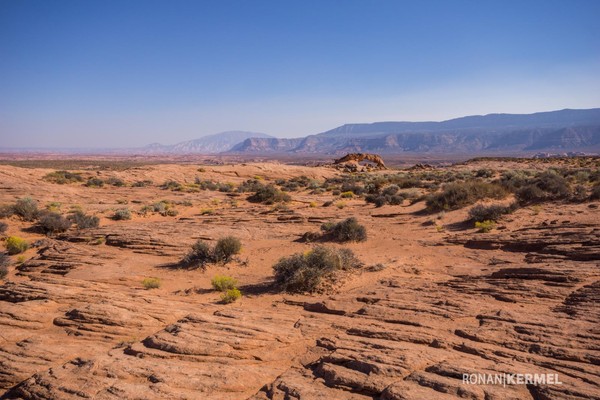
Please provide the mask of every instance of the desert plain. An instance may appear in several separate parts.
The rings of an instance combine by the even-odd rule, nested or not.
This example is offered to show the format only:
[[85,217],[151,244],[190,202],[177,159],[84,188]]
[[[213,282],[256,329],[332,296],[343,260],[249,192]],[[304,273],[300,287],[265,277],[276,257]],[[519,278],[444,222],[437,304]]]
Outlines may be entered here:
[[[5,275],[0,282],[0,397],[4,399],[398,399],[600,399],[600,199],[594,195],[600,182],[600,159],[588,157],[550,160],[480,159],[443,166],[418,165],[410,167],[358,171],[329,165],[307,166],[271,162],[227,163],[220,165],[194,163],[98,163],[94,160],[76,162],[67,169],[82,179],[60,183],[54,178],[65,166],[0,164],[0,205],[7,207],[27,197],[42,211],[66,217],[78,212],[98,218],[98,227],[79,228],[75,223],[61,232],[45,232],[39,221],[8,212],[0,220],[7,225],[2,240],[17,236],[30,245],[25,251],[10,256]],[[273,265],[294,254],[308,254],[317,246],[351,250],[360,262],[359,267],[324,275],[312,291],[288,291],[275,282]],[[227,262],[218,261],[192,266],[180,262],[199,239],[212,246],[226,236],[238,237],[243,248]],[[535,374],[556,374],[561,384],[465,384],[464,374]],[[488,183],[503,191],[440,206],[430,199],[450,185],[468,182]],[[323,225],[353,218],[366,229],[366,240],[339,242],[321,234]],[[226,304],[210,283],[215,276],[234,277],[242,297]],[[249,202],[255,187],[271,185],[289,196],[288,201]],[[471,210],[475,205],[506,207],[501,216],[474,226]],[[372,202],[388,188],[392,201]],[[538,186],[539,191],[519,192],[523,185]],[[548,173],[560,176],[548,184]]]

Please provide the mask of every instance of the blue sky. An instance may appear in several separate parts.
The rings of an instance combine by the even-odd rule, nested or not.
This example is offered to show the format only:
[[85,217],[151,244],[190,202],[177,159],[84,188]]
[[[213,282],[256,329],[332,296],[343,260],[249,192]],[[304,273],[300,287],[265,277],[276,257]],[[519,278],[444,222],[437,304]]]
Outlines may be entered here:
[[226,130],[250,130],[287,138],[316,133],[347,123],[389,120],[440,120],[467,115],[498,112],[525,113],[558,109],[600,107],[600,1],[566,0],[522,1],[422,1],[284,0],[270,1],[186,0],[64,1],[0,0],[0,147],[116,147],[144,145],[155,141],[168,144]]

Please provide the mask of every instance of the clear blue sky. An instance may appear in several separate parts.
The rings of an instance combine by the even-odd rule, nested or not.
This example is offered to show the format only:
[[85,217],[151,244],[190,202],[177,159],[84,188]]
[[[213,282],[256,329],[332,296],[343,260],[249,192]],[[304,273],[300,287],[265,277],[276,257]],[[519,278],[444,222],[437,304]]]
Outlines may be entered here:
[[439,120],[466,115],[499,112],[524,113],[557,109],[600,107],[600,0],[480,1],[276,0],[272,1],[94,0],[0,0],[0,147],[42,146],[47,147],[114,147],[144,145],[153,142],[168,144],[226,130],[251,130],[288,138],[317,133],[345,123],[390,120]]

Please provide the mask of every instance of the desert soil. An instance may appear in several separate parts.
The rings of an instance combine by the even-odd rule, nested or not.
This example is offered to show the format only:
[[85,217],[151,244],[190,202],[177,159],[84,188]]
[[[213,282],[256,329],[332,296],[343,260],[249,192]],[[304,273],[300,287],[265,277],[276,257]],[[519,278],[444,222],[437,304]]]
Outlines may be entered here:
[[[424,203],[377,207],[359,198],[344,199],[345,207],[322,207],[327,200],[342,201],[329,192],[315,195],[306,190],[291,193],[293,200],[285,210],[246,201],[247,195],[214,191],[182,192],[159,189],[158,185],[167,180],[193,184],[195,177],[237,184],[259,175],[265,183],[303,175],[319,180],[343,174],[333,168],[293,166],[273,162],[211,166],[160,164],[114,170],[80,169],[85,176],[118,177],[128,183],[149,178],[155,184],[145,187],[86,187],[79,183],[59,185],[42,179],[55,169],[0,166],[0,204],[9,204],[26,195],[35,198],[41,206],[57,201],[65,214],[73,205],[101,218],[100,227],[47,237],[16,217],[3,220],[9,224],[7,235],[20,236],[34,245],[21,256],[14,256],[7,276],[0,284],[0,397],[8,399],[404,399],[600,399],[600,215],[597,202],[551,203],[519,209],[488,234],[465,225],[467,208],[434,216],[422,213]],[[318,231],[322,223],[354,216],[367,227],[368,241],[333,246],[351,248],[366,266],[336,283],[332,292],[317,294],[286,294],[273,287],[273,264],[281,257],[308,250],[314,245],[297,240],[307,231]],[[239,237],[244,247],[236,261],[223,265],[209,264],[205,270],[177,268],[177,263],[198,238],[212,243],[227,234]],[[463,383],[463,374],[541,373],[558,374],[561,385],[470,385]],[[127,207],[133,211],[161,200],[176,202],[177,216],[134,215],[131,220],[115,221],[110,218],[115,209]],[[243,297],[235,303],[223,304],[209,282],[218,273],[237,278]],[[515,167],[509,161],[450,166],[454,169]],[[142,279],[155,276],[162,282],[159,289],[144,289]]]

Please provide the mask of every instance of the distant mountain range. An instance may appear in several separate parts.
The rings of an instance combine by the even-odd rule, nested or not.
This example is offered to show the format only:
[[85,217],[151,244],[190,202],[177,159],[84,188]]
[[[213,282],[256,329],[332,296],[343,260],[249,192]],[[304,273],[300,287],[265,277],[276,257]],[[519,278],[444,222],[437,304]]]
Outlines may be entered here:
[[236,145],[249,138],[274,139],[272,136],[262,133],[239,131],[228,131],[202,137],[198,139],[181,142],[173,145],[163,145],[159,143],[154,143],[139,149],[131,149],[145,154],[210,154],[226,152]]
[[301,138],[289,139],[263,138],[251,137],[232,147],[229,152],[263,154],[284,152],[306,154],[340,154],[350,152],[372,152],[386,154],[409,152],[416,153],[509,153],[555,151],[563,152],[572,151],[600,152],[600,108],[585,110],[564,110],[531,114],[491,114],[483,116],[470,116],[439,122],[379,122],[367,124],[347,124],[322,133]]

